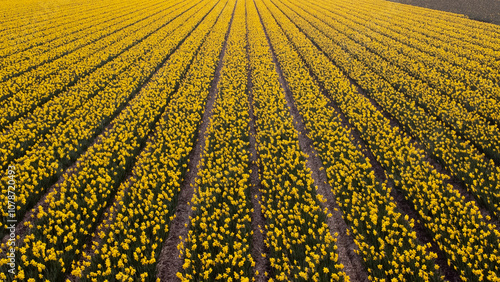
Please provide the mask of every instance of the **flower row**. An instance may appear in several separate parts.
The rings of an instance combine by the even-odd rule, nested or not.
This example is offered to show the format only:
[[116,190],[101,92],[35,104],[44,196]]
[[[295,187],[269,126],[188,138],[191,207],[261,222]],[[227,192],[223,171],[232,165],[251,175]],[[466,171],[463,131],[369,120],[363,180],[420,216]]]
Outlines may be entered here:
[[[39,107],[59,96],[68,89],[81,91],[83,81],[90,79],[94,81],[97,76],[102,87],[123,70],[127,65],[114,66],[127,51],[153,35],[157,31],[168,25],[173,25],[171,21],[183,14],[184,10],[177,7],[171,10],[161,11],[144,19],[132,18],[126,27],[78,50],[51,62],[43,65],[8,81],[2,85],[8,94],[11,90],[13,95],[0,102],[0,110],[5,113],[0,119],[0,128],[3,128]],[[9,83],[19,84],[19,87],[10,87]],[[92,96],[93,92],[83,91],[88,96]],[[17,78],[27,83],[16,82]],[[159,19],[166,19],[165,23]],[[76,86],[70,86],[76,82]]]
[[[0,63],[3,67],[0,73],[0,81],[14,80],[8,84],[21,89],[25,88],[19,83],[24,83],[26,79],[25,75],[21,80],[18,76],[32,69],[51,62],[56,59],[75,51],[79,52],[79,49],[84,48],[88,45],[98,41],[132,24],[138,20],[138,14],[146,18],[148,15],[141,15],[145,12],[134,11],[138,9],[133,6],[126,6],[119,10],[112,10],[107,13],[102,11],[94,11],[93,17],[87,18],[87,24],[83,24],[78,22],[74,23],[78,30],[71,33],[66,36],[56,31],[52,31],[52,35],[60,35],[54,39],[46,39],[38,45],[23,51],[17,52],[0,59]],[[38,37],[40,34],[32,34],[33,37]],[[152,10],[158,12],[153,5]],[[62,31],[67,30],[63,26]]]
[[[55,186],[54,191],[50,192],[44,201],[46,208],[40,207],[34,219],[28,223],[31,233],[26,236],[20,251],[24,256],[18,267],[18,277],[23,273],[26,278],[43,278],[55,281],[75,262],[86,239],[98,225],[97,220],[113,197],[146,139],[147,135],[154,126],[190,65],[205,36],[197,36],[191,44],[182,45],[182,50],[173,54],[167,61],[112,123],[112,127],[105,131],[87,151],[77,161],[76,165],[63,175],[63,181]],[[200,32],[207,33],[218,15],[210,1],[199,13],[188,19],[179,31],[185,34],[190,33],[206,16],[209,23],[199,28]],[[164,57],[169,47],[168,40],[175,41],[182,38],[169,38],[156,50],[152,52],[152,60],[146,69],[155,67],[154,61],[156,56]],[[147,258],[149,262],[154,262],[154,258]],[[212,10],[211,16],[206,15]],[[38,267],[41,263],[45,268]],[[130,85],[135,86],[131,80]]]
[[[24,155],[42,137],[52,132],[57,125],[65,122],[71,114],[85,105],[86,101],[90,100],[99,95],[101,91],[114,87],[112,82],[116,82],[122,72],[130,71],[132,67],[140,62],[138,54],[142,54],[153,46],[154,42],[174,31],[183,22],[177,21],[172,26],[160,24],[147,25],[135,24],[142,28],[124,31],[136,31],[114,44],[104,41],[104,45],[109,44],[103,52],[99,52],[88,58],[89,63],[82,64],[81,68],[60,70],[58,80],[48,79],[41,89],[36,86],[26,88],[25,91],[35,91],[36,95],[26,95],[26,101],[32,101],[34,97],[51,97],[51,100],[36,108],[30,113],[7,126],[0,137],[1,167],[5,166],[11,161]],[[76,84],[59,93],[66,87],[66,82],[75,80]],[[165,19],[169,21],[183,11],[181,10]],[[88,76],[84,76],[85,72],[91,72]],[[108,63],[104,64],[108,59],[113,59]],[[29,109],[36,105],[28,105]],[[4,120],[6,123],[8,119],[6,115]],[[95,66],[92,62],[98,63]],[[165,16],[160,13],[160,17]]]
[[[408,32],[402,33],[401,29],[395,31],[378,25],[374,28],[365,28],[374,21],[354,15],[349,15],[347,11],[337,10],[335,20],[325,11],[312,10],[317,17],[371,52],[382,57],[374,56],[378,60],[383,60],[389,62],[391,68],[386,71],[379,71],[382,75],[387,72],[386,79],[399,88],[405,89],[410,96],[415,96],[414,92],[425,91],[433,96],[449,96],[468,110],[479,114],[488,119],[499,121],[500,99],[494,100],[500,97],[500,89],[494,81],[482,78],[474,73],[480,66],[474,67],[472,72],[461,66],[456,66],[446,61],[446,57],[455,56],[455,53],[443,51],[439,53],[445,58],[436,59],[435,54],[427,54],[426,50],[429,49],[429,44],[424,43],[421,35],[409,40]],[[496,74],[488,67],[484,72],[490,74]],[[475,66],[471,62],[466,62],[465,66]],[[428,89],[427,83],[437,90]],[[454,104],[446,100],[442,103]],[[457,61],[449,57],[449,61]],[[413,46],[408,46],[408,40]]]

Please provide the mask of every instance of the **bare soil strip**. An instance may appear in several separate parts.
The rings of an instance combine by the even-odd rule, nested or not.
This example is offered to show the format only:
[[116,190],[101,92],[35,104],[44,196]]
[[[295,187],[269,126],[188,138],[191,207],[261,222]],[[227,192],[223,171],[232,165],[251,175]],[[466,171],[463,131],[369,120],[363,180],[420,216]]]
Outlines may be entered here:
[[500,2],[492,0],[478,0],[474,1],[460,0],[455,1],[443,0],[430,1],[418,0],[390,0],[388,1],[399,3],[443,11],[466,15],[472,19],[493,24],[500,25],[500,19],[498,16],[500,13]]
[[[265,272],[270,273],[271,271],[270,263],[268,258],[269,251],[264,242],[267,232],[265,228],[265,218],[261,206],[262,195],[261,191],[262,187],[259,177],[258,155],[257,148],[255,122],[256,118],[253,112],[252,99],[253,101],[253,95],[250,90],[249,97],[250,109],[249,113],[251,121],[250,122],[250,154],[251,152],[250,161],[250,165],[251,173],[250,178],[252,186],[250,191],[253,208],[252,217],[252,228],[253,232],[252,241],[252,255],[255,261],[255,269],[259,274],[255,276],[257,282],[269,280],[264,276]],[[262,254],[266,254],[266,257],[263,257]]]
[[308,154],[307,161],[307,166],[312,172],[312,177],[317,187],[317,193],[327,199],[327,202],[322,204],[322,208],[326,208],[334,216],[328,218],[327,222],[331,235],[337,233],[337,244],[339,255],[339,262],[344,266],[344,270],[352,281],[368,281],[368,275],[360,257],[354,251],[357,247],[351,237],[346,234],[347,226],[332,191],[327,179],[321,159],[318,156],[313,146],[313,142],[307,135],[308,131],[305,127],[303,120],[293,101],[293,95],[287,84],[271,43],[264,24],[261,17],[260,12],[258,12],[271,50],[273,61],[279,74],[279,81],[285,92],[286,103],[290,110],[295,128],[298,133],[299,144],[304,153]]
[[351,236],[347,235],[347,225],[343,219],[343,215],[330,186],[321,160],[314,148],[313,141],[307,136],[308,132],[301,117],[299,112],[294,104],[292,95],[282,76],[282,72],[280,68],[279,72],[281,85],[284,86],[286,101],[292,115],[294,126],[298,133],[299,144],[303,152],[307,154],[307,167],[311,170],[313,179],[317,187],[317,193],[327,199],[327,202],[322,204],[322,208],[326,207],[333,216],[328,218],[327,221],[331,234],[338,233],[337,242],[339,257],[339,262],[345,266],[344,270],[352,281],[368,281],[368,275],[362,262],[362,258],[353,251],[358,248]]
[[163,245],[156,269],[157,276],[162,281],[175,281],[179,280],[176,275],[181,269],[183,260],[177,247],[181,241],[181,237],[186,239],[189,229],[190,217],[192,213],[190,203],[194,193],[194,188],[195,182],[198,177],[198,172],[201,168],[200,163],[208,134],[207,132],[218,92],[218,83],[220,79],[222,67],[227,45],[227,40],[232,24],[236,5],[235,5],[220,55],[214,78],[211,85],[201,124],[198,130],[197,140],[193,149],[190,153],[187,173],[181,187],[181,191],[179,195],[177,207],[174,217],[170,225],[170,231],[167,239]]
[[[133,168],[138,159],[137,158],[142,155],[145,150],[147,150],[147,145],[154,142],[156,134],[160,134],[159,129],[156,125],[160,119],[164,118],[165,110],[171,101],[169,99],[163,108],[161,109],[160,113],[154,121],[149,132],[141,145],[140,149],[136,155],[136,157],[130,167],[131,167],[127,174],[123,183],[126,183],[125,188],[121,194],[118,190],[112,202],[111,201],[97,222],[97,227],[92,237],[86,243],[85,253],[93,256],[95,252],[91,247],[92,242],[95,241],[100,242],[101,240],[98,235],[101,231],[108,232],[108,228],[100,228],[103,221],[109,218],[109,222],[113,221],[121,207],[118,203],[122,200],[122,197],[128,193],[131,184],[130,179],[133,175]],[[197,51],[192,55],[191,63],[193,62],[202,46],[202,42],[198,47]],[[76,277],[69,275],[65,278],[75,281]],[[112,206],[116,207],[111,215],[110,210]],[[189,72],[189,67],[185,69],[185,73]],[[205,36],[204,42],[208,36],[208,32]],[[179,84],[178,82],[176,89],[178,89]],[[170,95],[172,97],[176,91]],[[213,11],[211,10],[207,15]],[[217,20],[221,15],[219,14]],[[183,80],[180,78],[179,82]],[[217,22],[216,20],[213,25]]]
[[[110,222],[114,220],[119,211],[122,207],[118,204],[122,199],[123,195],[127,194],[130,188],[130,179],[133,175],[133,169],[134,165],[132,163],[131,168],[128,172],[126,177],[124,183],[126,183],[125,188],[122,193],[118,192],[113,201],[109,203],[105,211],[101,216],[97,222],[97,228],[93,234],[93,236],[88,238],[86,244],[85,253],[94,256],[96,250],[92,250],[92,242],[97,241],[100,246],[101,239],[99,235],[102,232],[108,233],[109,228],[102,227],[101,224],[104,220],[108,220]],[[154,142],[155,135],[159,134],[157,126],[155,126],[160,119],[163,118],[164,112],[170,101],[167,101],[164,108],[160,111],[161,113],[155,120],[152,127],[144,141],[137,155],[140,156],[144,150],[146,150],[148,143]],[[71,281],[78,281],[80,280],[69,273],[65,278]],[[201,48],[203,44],[202,42],[190,61],[192,62],[198,53]],[[110,212],[111,207],[115,207],[112,215]],[[82,260],[84,256],[80,255],[80,260]],[[189,66],[185,71],[187,74]],[[134,163],[138,160],[134,159]],[[212,10],[206,14],[208,15]],[[208,37],[208,33],[207,35],[204,37]],[[220,17],[220,13],[218,17]],[[173,96],[173,92],[171,96]]]
[[[259,177],[258,154],[256,138],[256,122],[257,118],[254,114],[253,103],[253,83],[251,77],[251,70],[249,69],[247,73],[247,82],[250,124],[249,122],[250,130],[249,138],[250,146],[250,165],[251,173],[250,177],[251,183],[251,191],[250,191],[253,208],[251,225],[253,233],[252,240],[252,255],[255,261],[255,266],[254,271],[258,271],[258,275],[254,276],[257,282],[266,281],[268,280],[264,272],[270,273],[271,269],[268,255],[269,251],[264,242],[267,232],[265,228],[265,218],[261,208],[262,192],[261,194],[262,186]],[[249,47],[247,43],[247,61],[250,62]],[[246,35],[248,40],[248,25],[246,25],[247,31]],[[266,258],[261,255],[266,253]],[[248,20],[247,14],[245,10],[245,15]]]

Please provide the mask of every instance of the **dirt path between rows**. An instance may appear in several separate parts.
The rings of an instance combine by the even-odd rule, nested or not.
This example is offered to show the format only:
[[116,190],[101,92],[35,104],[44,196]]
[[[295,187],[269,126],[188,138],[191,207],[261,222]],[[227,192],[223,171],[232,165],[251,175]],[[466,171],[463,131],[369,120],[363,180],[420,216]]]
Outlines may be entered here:
[[[253,82],[251,78],[251,70],[249,65],[247,76],[248,102],[249,103],[250,131],[249,137],[250,143],[250,165],[251,173],[250,177],[251,183],[251,191],[250,191],[253,208],[252,217],[252,229],[253,233],[252,240],[252,256],[255,261],[255,266],[254,271],[258,271],[258,275],[254,276],[257,282],[267,281],[268,280],[264,273],[271,273],[271,268],[269,260],[269,251],[264,242],[267,233],[265,219],[261,206],[262,196],[262,186],[259,178],[258,153],[258,145],[256,139],[256,122],[257,118],[254,113],[253,102],[254,95],[253,92]],[[246,25],[247,47],[246,46],[248,64],[250,64],[250,57],[248,35],[248,24]],[[245,10],[245,16],[248,22],[247,10]],[[261,255],[266,253],[266,258]]]

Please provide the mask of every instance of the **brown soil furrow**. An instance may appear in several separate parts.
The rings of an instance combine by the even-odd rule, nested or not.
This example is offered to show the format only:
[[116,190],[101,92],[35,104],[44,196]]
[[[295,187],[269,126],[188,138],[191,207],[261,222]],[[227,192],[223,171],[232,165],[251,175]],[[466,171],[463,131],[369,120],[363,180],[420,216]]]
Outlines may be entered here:
[[[268,249],[264,242],[264,238],[266,237],[265,218],[261,206],[262,194],[261,192],[262,188],[259,176],[258,155],[256,137],[257,133],[255,128],[256,120],[253,110],[252,99],[253,101],[253,94],[250,89],[249,98],[250,109],[249,113],[250,117],[250,133],[249,137],[250,147],[250,165],[251,173],[250,178],[252,186],[250,191],[252,198],[253,211],[252,214],[252,231],[253,229],[252,243],[253,247],[252,254],[256,263],[255,270],[260,273],[255,277],[257,281],[267,281],[267,279],[264,275],[265,271],[269,273],[271,271],[269,259],[267,254],[269,253]],[[260,254],[266,254],[265,258]]]
[[[272,46],[265,26],[261,17],[261,22],[264,27],[265,34],[272,53],[272,57],[278,73],[280,83],[284,90],[285,94],[286,102],[292,116],[294,126],[298,133],[299,144],[303,152],[307,154],[307,166],[312,172],[312,177],[317,187],[317,193],[323,196],[327,201],[322,204],[322,208],[326,208],[333,216],[328,218],[327,222],[331,235],[338,233],[337,244],[339,255],[339,262],[344,266],[344,270],[352,281],[368,281],[368,275],[362,262],[362,260],[354,251],[357,247],[354,242],[352,237],[346,234],[347,227],[342,214],[333,194],[332,189],[328,182],[321,159],[318,156],[314,148],[313,142],[308,136],[308,132],[301,116],[293,101],[293,95],[285,79],[281,68],[277,60],[273,46]],[[258,11],[260,17],[260,12]]]
[[[127,194],[130,189],[131,184],[131,178],[133,175],[133,169],[134,165],[131,165],[131,169],[127,174],[123,183],[126,183],[123,192],[118,191],[117,195],[114,198],[113,202],[109,204],[106,209],[97,222],[97,228],[93,234],[86,243],[86,247],[84,251],[87,255],[93,256],[95,254],[95,250],[92,249],[92,242],[98,242],[98,245],[100,245],[101,239],[98,234],[102,232],[108,233],[109,229],[102,226],[103,220],[108,220],[108,222],[114,221],[115,218],[122,206],[118,204],[122,199]],[[156,137],[159,133],[159,127],[155,126],[160,119],[164,118],[165,109],[169,105],[170,99],[166,104],[161,113],[155,121],[144,142],[144,146],[140,149],[138,155],[137,153],[137,158],[143,154],[149,152],[148,144],[153,143]],[[80,280],[72,275],[68,274],[66,278],[72,281],[77,281]],[[192,62],[198,53],[202,45],[201,43],[191,61]],[[112,215],[110,212],[111,207],[115,207]],[[80,261],[83,261],[83,256],[80,254]],[[133,161],[135,165],[135,163],[138,159]],[[178,81],[182,81],[181,79]]]
[[[135,162],[139,159],[135,159],[130,167],[123,183],[126,183],[123,192],[118,191],[113,200],[109,202],[105,210],[101,215],[95,227],[97,227],[92,236],[89,236],[88,240],[85,242],[86,247],[84,251],[87,255],[94,256],[95,252],[92,248],[92,242],[97,242],[100,246],[101,240],[99,233],[103,232],[105,233],[109,232],[109,228],[102,226],[103,221],[106,220],[110,222],[114,221],[118,213],[122,207],[118,204],[130,189],[131,182],[131,178],[133,175],[133,169]],[[151,129],[144,140],[138,153],[137,152],[137,157],[141,156],[148,148],[148,144],[154,142],[155,136],[160,133],[158,132],[159,128],[155,126],[160,119],[164,118],[164,112],[170,101],[169,99],[153,123]],[[75,281],[79,281],[79,279],[68,272],[66,276],[66,280]],[[201,43],[191,60],[191,64],[202,45]],[[80,262],[84,259],[81,253],[80,258]],[[113,214],[110,211],[113,206],[114,208]],[[187,72],[189,67],[184,71]],[[175,94],[172,92],[171,97]],[[182,82],[182,79],[178,80]],[[176,87],[177,90],[178,85]]]
[[[255,261],[255,269],[259,274],[255,276],[257,282],[267,281],[267,277],[265,276],[265,272],[270,273],[271,269],[268,257],[269,251],[264,241],[266,235],[265,222],[265,218],[261,208],[262,192],[261,194],[262,186],[259,177],[259,169],[258,162],[259,158],[258,154],[256,138],[256,120],[257,118],[254,113],[253,102],[253,83],[251,77],[251,70],[249,69],[247,74],[247,83],[249,108],[250,124],[249,122],[250,130],[249,138],[250,146],[250,166],[251,172],[250,179],[252,184],[250,193],[253,207],[252,218],[252,228],[253,232],[252,241],[252,255]],[[250,63],[249,48],[247,43],[247,60]],[[248,25],[246,25],[247,31],[247,41],[248,43]],[[266,258],[261,255],[266,253]],[[248,20],[247,14],[245,15]]]
[[170,231],[168,237],[163,245],[156,269],[157,276],[162,281],[179,281],[176,275],[181,269],[183,260],[177,247],[181,241],[181,238],[186,238],[189,230],[190,217],[192,213],[190,203],[194,193],[195,182],[198,177],[198,173],[201,168],[201,162],[203,150],[205,146],[208,135],[207,129],[209,128],[210,121],[218,92],[218,83],[220,79],[222,67],[227,45],[227,41],[234,17],[235,5],[219,58],[219,60],[214,77],[212,81],[205,109],[203,115],[201,124],[198,130],[197,140],[193,149],[189,155],[188,167],[185,178],[182,184],[174,217],[169,227]]
[[321,159],[314,148],[313,142],[308,136],[308,132],[301,117],[299,112],[294,104],[292,94],[283,79],[281,70],[279,70],[280,76],[280,81],[285,90],[286,101],[292,115],[295,128],[298,133],[299,144],[303,152],[307,154],[307,167],[311,170],[313,180],[317,187],[317,193],[323,196],[328,201],[322,204],[322,208],[326,207],[333,216],[328,218],[327,222],[331,234],[338,233],[337,242],[339,257],[339,262],[345,266],[344,270],[352,281],[368,281],[368,275],[362,262],[362,258],[353,251],[358,248],[354,242],[353,238],[346,233],[347,225],[344,220],[341,210],[336,201],[335,196],[332,192],[332,188],[329,184]]

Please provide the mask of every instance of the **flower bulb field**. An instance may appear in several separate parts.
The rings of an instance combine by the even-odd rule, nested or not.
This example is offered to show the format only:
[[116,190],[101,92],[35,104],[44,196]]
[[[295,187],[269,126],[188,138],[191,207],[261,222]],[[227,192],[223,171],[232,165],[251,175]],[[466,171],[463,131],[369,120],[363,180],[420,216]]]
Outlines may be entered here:
[[500,281],[500,27],[456,14],[380,0],[99,0],[0,0],[0,215],[0,281],[367,281]]

